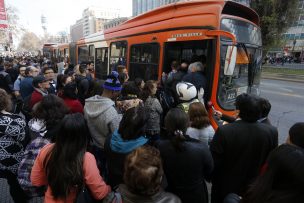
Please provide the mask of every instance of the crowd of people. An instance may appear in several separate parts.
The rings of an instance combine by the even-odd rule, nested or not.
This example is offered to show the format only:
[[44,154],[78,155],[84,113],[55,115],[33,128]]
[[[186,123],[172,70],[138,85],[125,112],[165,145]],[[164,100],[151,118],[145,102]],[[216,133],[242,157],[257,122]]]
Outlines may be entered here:
[[88,197],[108,203],[113,202],[180,203],[206,203],[210,201],[207,183],[212,183],[211,196],[211,203],[282,203],[288,202],[299,203],[304,201],[304,123],[298,122],[291,127],[285,144],[278,146],[278,131],[271,123],[268,116],[272,106],[267,99],[245,93],[237,96],[235,103],[236,115],[232,117],[215,110],[213,116],[225,122],[216,129],[212,127],[206,107],[204,64],[204,60],[189,64],[185,62],[179,64],[174,60],[171,65],[172,71],[162,75],[161,81],[143,81],[140,77],[130,82],[126,67],[118,65],[117,70],[111,72],[104,81],[94,78],[94,65],[90,62],[75,65],[65,64],[56,71],[52,63],[34,58],[7,58],[0,61],[0,165],[1,177],[7,180],[12,198],[17,203],[26,202],[37,198],[45,202],[82,202]]

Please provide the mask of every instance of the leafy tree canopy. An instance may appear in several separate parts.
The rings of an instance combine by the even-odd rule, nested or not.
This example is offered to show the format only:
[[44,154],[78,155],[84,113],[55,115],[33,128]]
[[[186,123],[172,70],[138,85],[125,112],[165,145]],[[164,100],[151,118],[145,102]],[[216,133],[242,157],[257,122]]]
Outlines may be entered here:
[[286,32],[287,30],[292,24],[299,14],[298,9],[299,0],[251,0],[251,7],[259,14],[261,22],[261,27],[263,43],[264,48],[266,51],[270,48],[281,43],[282,41],[282,34]]
[[30,51],[32,52],[40,50],[42,46],[42,42],[41,41],[37,36],[37,35],[31,32],[26,31],[21,38],[19,45],[18,50],[23,51]]

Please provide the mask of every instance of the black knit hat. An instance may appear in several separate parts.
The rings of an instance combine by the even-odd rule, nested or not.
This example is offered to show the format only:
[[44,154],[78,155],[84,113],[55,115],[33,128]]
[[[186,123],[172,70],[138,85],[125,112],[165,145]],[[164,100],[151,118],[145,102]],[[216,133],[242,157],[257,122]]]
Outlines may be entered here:
[[103,88],[106,89],[114,91],[120,91],[122,89],[120,81],[118,80],[118,76],[119,76],[118,72],[114,71],[112,71],[110,75],[108,75],[106,80],[104,84],[103,83]]

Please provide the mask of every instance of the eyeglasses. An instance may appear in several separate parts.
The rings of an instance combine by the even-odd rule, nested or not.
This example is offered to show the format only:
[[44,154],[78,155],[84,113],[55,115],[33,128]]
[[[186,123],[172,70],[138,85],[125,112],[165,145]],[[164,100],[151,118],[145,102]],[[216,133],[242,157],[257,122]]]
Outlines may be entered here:
[[47,74],[55,73],[53,72],[45,72],[45,76]]

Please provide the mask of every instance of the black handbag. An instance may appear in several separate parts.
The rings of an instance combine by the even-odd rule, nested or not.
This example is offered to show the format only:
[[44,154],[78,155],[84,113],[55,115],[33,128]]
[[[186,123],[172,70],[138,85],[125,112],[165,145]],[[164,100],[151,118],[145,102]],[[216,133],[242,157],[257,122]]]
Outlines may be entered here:
[[89,189],[85,186],[78,192],[77,197],[75,203],[101,203],[102,201],[103,200],[98,200],[94,199]]

